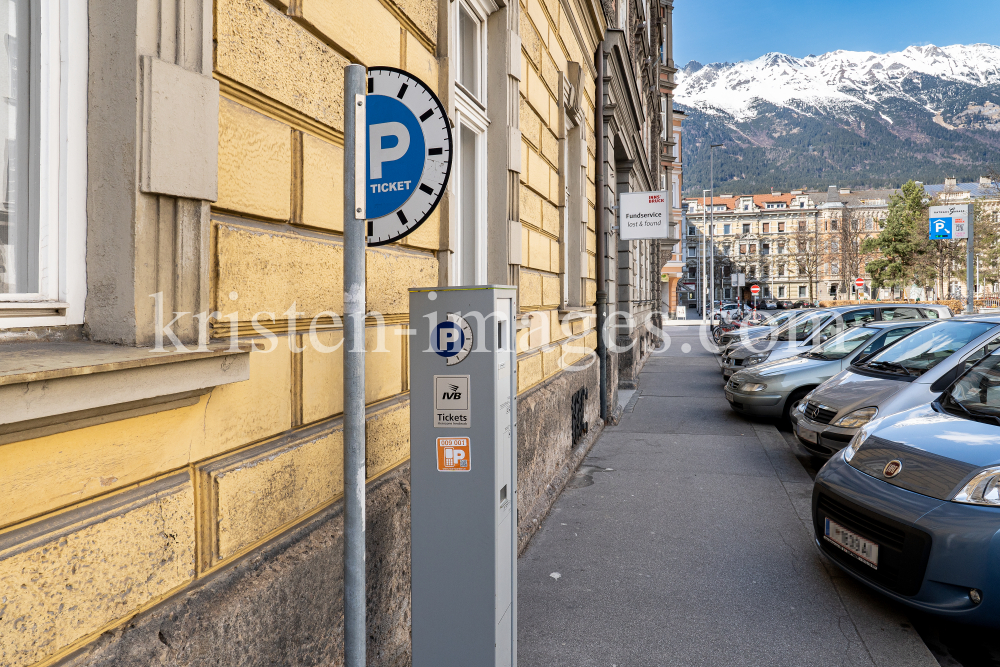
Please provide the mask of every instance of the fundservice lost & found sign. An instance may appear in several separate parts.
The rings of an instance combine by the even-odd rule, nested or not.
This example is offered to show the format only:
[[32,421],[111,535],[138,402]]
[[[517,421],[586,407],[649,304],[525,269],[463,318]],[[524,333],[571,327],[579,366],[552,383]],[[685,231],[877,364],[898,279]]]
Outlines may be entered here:
[[622,240],[665,239],[669,237],[669,228],[668,205],[666,192],[661,191],[653,192],[625,193],[619,194],[619,235]]

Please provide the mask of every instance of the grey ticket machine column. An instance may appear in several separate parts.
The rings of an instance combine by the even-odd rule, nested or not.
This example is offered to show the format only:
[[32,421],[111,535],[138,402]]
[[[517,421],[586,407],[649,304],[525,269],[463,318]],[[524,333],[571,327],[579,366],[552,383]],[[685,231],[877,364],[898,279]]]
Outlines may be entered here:
[[410,289],[410,363],[412,667],[516,667],[516,571],[517,511],[516,402],[515,288],[504,286]]

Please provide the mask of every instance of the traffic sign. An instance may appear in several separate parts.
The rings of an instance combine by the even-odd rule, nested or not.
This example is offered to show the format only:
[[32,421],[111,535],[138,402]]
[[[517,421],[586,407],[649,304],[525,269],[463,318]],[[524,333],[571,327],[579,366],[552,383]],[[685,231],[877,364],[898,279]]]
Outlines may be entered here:
[[956,205],[932,206],[929,211],[929,240],[944,240],[968,238],[968,224],[971,219],[971,206],[967,204],[960,204]]
[[753,285],[750,289],[751,293],[755,296],[759,294],[761,288],[757,285]]
[[367,220],[367,245],[372,246],[387,244],[407,235],[425,221],[437,206],[446,188],[452,163],[452,137],[450,123],[443,106],[431,89],[421,81],[405,71],[390,67],[373,67],[368,70],[368,82],[365,137],[367,147],[365,185],[365,216]]
[[859,288],[863,288],[865,285],[865,281],[864,279],[859,277],[855,281],[855,286]]

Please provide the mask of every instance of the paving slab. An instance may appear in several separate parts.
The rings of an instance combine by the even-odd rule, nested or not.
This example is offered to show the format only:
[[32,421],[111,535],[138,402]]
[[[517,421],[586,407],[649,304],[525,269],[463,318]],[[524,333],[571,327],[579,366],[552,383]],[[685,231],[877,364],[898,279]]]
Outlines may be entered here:
[[897,607],[845,576],[823,558],[812,542],[810,511],[812,482],[796,451],[773,425],[751,423],[733,412],[723,398],[715,357],[699,349],[684,356],[653,355],[641,374],[633,410],[622,415],[620,425],[607,428],[564,491],[519,562],[519,661],[522,666],[616,667],[684,665],[806,666],[853,665],[933,667],[936,661]]

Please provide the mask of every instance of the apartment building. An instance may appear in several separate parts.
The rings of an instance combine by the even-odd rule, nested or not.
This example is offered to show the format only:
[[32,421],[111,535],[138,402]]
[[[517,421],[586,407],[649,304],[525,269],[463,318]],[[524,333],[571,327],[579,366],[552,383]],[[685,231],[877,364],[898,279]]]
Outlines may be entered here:
[[[699,276],[708,270],[711,248],[714,244],[716,299],[753,301],[750,286],[760,286],[759,298],[814,301],[821,299],[846,298],[856,293],[853,280],[867,277],[859,247],[864,238],[877,234],[888,209],[888,202],[894,190],[852,191],[832,186],[825,192],[803,191],[779,192],[763,195],[721,195],[714,198],[687,198],[683,200],[687,232],[685,259],[688,282],[701,286]],[[733,273],[745,276],[743,287],[734,286]],[[709,228],[714,215],[714,229]]]
[[[451,180],[436,212],[407,238],[367,250],[367,612],[369,665],[407,665],[410,651],[409,488],[409,287],[512,284],[518,288],[518,441],[520,546],[524,545],[616,406],[619,376],[630,382],[656,342],[659,274],[656,241],[621,242],[614,231],[618,192],[655,189],[658,180],[656,70],[664,22],[658,0],[556,2],[552,0],[163,0],[159,2],[12,0],[6,40],[20,51],[1,68],[13,88],[8,96],[8,184],[0,247],[0,636],[0,664],[100,666],[295,664],[340,664],[343,660],[343,271],[344,67],[350,63],[405,69],[437,92],[451,121],[454,146]],[[607,309],[626,312],[610,323],[619,347],[598,345],[598,306],[603,295]]]

